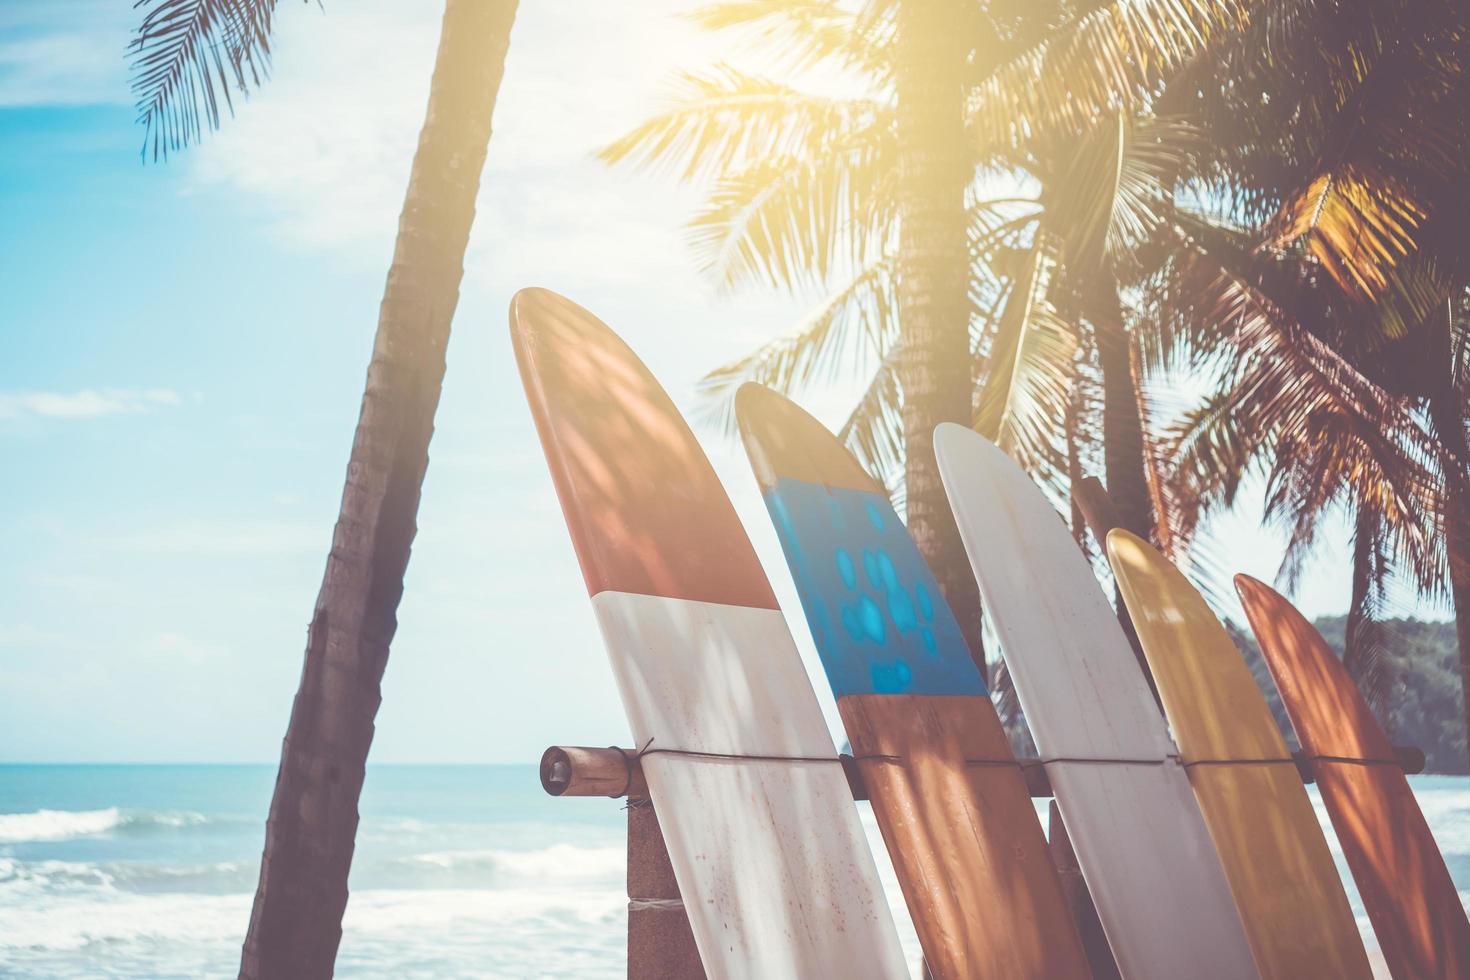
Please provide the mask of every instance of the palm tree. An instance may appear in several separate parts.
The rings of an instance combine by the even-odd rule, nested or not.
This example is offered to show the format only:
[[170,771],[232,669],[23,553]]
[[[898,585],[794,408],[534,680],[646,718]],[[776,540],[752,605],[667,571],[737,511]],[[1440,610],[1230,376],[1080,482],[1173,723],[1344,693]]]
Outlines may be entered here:
[[[1238,368],[1223,391],[1186,421],[1174,437],[1188,490],[1179,496],[1205,508],[1230,499],[1242,470],[1256,464],[1269,474],[1268,507],[1294,529],[1286,569],[1290,578],[1326,506],[1339,501],[1354,515],[1354,570],[1347,660],[1372,691],[1379,635],[1373,615],[1395,570],[1433,597],[1448,591],[1456,610],[1468,720],[1470,709],[1470,455],[1466,447],[1465,410],[1470,391],[1462,361],[1465,297],[1470,278],[1470,207],[1464,194],[1470,123],[1465,74],[1470,23],[1462,4],[1443,0],[1345,1],[1334,5],[1289,4],[1274,8],[1175,82],[1160,103],[1193,116],[1214,135],[1200,180],[1230,220],[1183,228],[1171,287],[1162,289],[1154,308],[1197,346],[1195,364],[1227,352]],[[1303,368],[1289,377],[1287,362]]]
[[1371,698],[1382,695],[1388,679],[1378,672],[1383,638],[1376,623],[1391,577],[1397,572],[1431,595],[1444,590],[1446,572],[1444,542],[1434,523],[1442,502],[1444,447],[1396,380],[1409,380],[1417,368],[1385,353],[1381,334],[1360,327],[1372,310],[1341,295],[1316,263],[1297,252],[1261,251],[1249,235],[1199,223],[1195,252],[1178,256],[1160,318],[1165,327],[1189,338],[1188,363],[1199,371],[1218,374],[1218,389],[1177,421],[1167,440],[1174,467],[1171,517],[1176,535],[1188,539],[1208,509],[1233,503],[1247,473],[1259,472],[1266,481],[1266,518],[1290,528],[1282,575],[1294,586],[1328,509],[1341,505],[1352,519],[1354,564],[1345,662]]
[[945,421],[969,424],[973,411],[969,332],[954,327],[970,322],[970,262],[966,192],[975,174],[974,154],[966,144],[964,109],[966,71],[978,6],[961,0],[899,0],[894,15],[893,74],[896,150],[897,285],[896,306],[899,328],[896,377],[902,400],[907,526],[922,554],[927,558],[984,675],[980,596],[940,479],[932,438],[935,427]]
[[[952,4],[872,0],[855,10],[831,0],[736,0],[708,7],[696,16],[709,29],[746,29],[802,81],[808,69],[839,76],[860,94],[831,95],[723,66],[681,76],[673,105],[604,149],[603,159],[665,168],[707,188],[705,203],[690,223],[690,241],[703,267],[724,287],[759,285],[802,294],[822,288],[828,295],[794,332],[708,374],[702,386],[714,415],[728,426],[730,397],[742,382],[754,379],[784,392],[853,371],[866,373],[867,385],[840,434],[860,460],[902,500],[919,545],[956,606],[978,652],[978,601],[933,470],[930,432],[942,420],[977,423],[1065,495],[1065,420],[1078,331],[1092,318],[1106,370],[1108,473],[1135,527],[1146,533],[1151,522],[1136,394],[1119,298],[1118,255],[1136,246],[1144,213],[1168,198],[1157,187],[1173,171],[1170,126],[1128,123],[1147,91],[1240,17],[1240,4],[1204,0],[1187,9],[1171,0],[1076,5],[1062,2]],[[1083,211],[1091,238],[1073,233]],[[977,405],[977,383],[989,383]]]
[[[412,541],[470,227],[517,0],[447,0],[425,121],[410,176],[332,546],[308,635],[304,667],[284,744],[268,822],[259,883],[240,968],[241,978],[330,978],[340,938],[365,768]],[[220,121],[220,99],[259,80],[266,67],[273,0],[154,0],[134,42],[140,115],[156,155],[180,148]]]

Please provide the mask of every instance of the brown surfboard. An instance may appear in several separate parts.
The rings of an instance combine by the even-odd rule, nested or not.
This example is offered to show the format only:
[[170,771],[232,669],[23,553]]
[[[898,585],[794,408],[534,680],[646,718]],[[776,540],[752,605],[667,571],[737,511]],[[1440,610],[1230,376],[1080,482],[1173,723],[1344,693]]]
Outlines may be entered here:
[[758,385],[745,385],[737,396],[737,415],[742,436],[795,581],[802,605],[932,974],[944,980],[975,977],[1086,978],[1090,971],[1018,764],[964,638],[923,559],[882,489],[820,423],[790,401]]
[[1396,980],[1470,977],[1470,924],[1444,861],[1389,742],[1340,661],[1313,626],[1283,597],[1256,579],[1238,574],[1234,582],[1304,752],[1311,758],[1320,792],[1389,968]]

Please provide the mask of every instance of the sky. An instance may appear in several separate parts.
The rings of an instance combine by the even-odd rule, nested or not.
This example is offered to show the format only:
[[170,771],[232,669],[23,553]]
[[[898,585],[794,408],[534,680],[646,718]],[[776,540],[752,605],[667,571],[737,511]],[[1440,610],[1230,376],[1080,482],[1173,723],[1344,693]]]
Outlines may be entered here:
[[[279,6],[273,77],[213,137],[159,165],[142,161],[123,52],[137,13],[123,0],[5,0],[0,7],[0,563],[0,762],[274,762],[278,757],[335,518],[407,174],[425,105],[442,4],[431,0],[341,0]],[[735,41],[706,36],[684,17],[685,2],[522,4],[514,30],[472,235],[415,542],[371,758],[377,762],[532,762],[548,744],[625,744],[628,730],[513,363],[507,328],[508,300],[523,285],[549,286],[587,306],[621,332],[683,408],[690,408],[699,375],[791,327],[815,298],[719,290],[697,270],[682,229],[696,198],[666,179],[600,164],[592,152],[664,104],[674,70],[743,56]],[[775,584],[813,678],[823,677],[744,453],[720,432],[696,426]],[[1282,541],[1248,505],[1209,528],[1232,568],[1272,579]],[[1327,545],[1297,595],[1309,615],[1343,611],[1349,596],[1344,551]],[[850,390],[812,391],[802,402],[833,425]],[[816,691],[835,728],[836,712],[821,682]]]

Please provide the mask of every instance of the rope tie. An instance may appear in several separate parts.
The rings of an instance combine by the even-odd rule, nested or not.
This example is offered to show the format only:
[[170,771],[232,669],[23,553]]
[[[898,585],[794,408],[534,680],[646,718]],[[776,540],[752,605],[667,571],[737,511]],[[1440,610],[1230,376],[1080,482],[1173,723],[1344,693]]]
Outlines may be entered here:
[[682,911],[684,907],[682,900],[678,899],[628,899],[628,911],[658,910],[669,911]]

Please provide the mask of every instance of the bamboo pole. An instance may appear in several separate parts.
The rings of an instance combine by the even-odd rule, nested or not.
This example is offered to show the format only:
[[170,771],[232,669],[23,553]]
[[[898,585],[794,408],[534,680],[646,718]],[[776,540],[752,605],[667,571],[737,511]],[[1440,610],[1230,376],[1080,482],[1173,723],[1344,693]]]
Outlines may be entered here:
[[[647,788],[636,752],[630,749],[553,746],[546,750],[541,761],[541,780],[543,787],[550,795],[578,797],[647,798]],[[1054,796],[1044,766],[1027,764],[1023,771],[1032,798],[1048,798]],[[1396,746],[1394,750],[1398,762],[1406,774],[1412,775],[1424,772],[1425,758],[1423,751],[1413,746]],[[868,800],[868,793],[852,757],[844,755],[840,757],[854,800]],[[1315,775],[1310,757],[1297,751],[1292,757],[1304,783],[1314,782]]]

